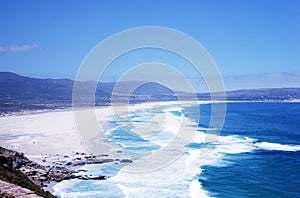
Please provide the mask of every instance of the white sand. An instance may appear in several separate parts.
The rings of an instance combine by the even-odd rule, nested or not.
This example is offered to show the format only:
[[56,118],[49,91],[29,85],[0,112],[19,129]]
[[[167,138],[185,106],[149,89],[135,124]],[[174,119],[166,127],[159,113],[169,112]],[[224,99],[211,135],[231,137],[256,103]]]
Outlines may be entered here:
[[[69,155],[75,152],[87,152],[86,147],[82,144],[81,139],[78,134],[78,130],[75,122],[73,110],[64,110],[62,111],[52,111],[39,113],[35,113],[23,115],[12,115],[0,117],[0,146],[1,146],[24,153],[27,156],[32,159],[39,158],[46,155]],[[113,118],[113,112],[111,107],[100,107],[95,109],[95,113],[98,121],[105,121]],[[177,103],[179,102],[158,102],[154,103],[147,103],[128,106],[128,111],[134,111],[137,109],[146,108],[150,108],[153,106],[168,105]],[[114,113],[123,113],[127,111],[127,109],[123,107],[115,111],[114,109]]]
[[[0,117],[0,137],[0,145],[17,151],[23,152],[27,155],[62,154],[66,155],[74,152],[86,152],[86,150],[82,144],[79,136],[74,119],[74,115],[72,110],[67,110],[65,111],[53,111],[35,114],[21,115],[15,115]],[[111,115],[111,111],[110,108],[99,108],[95,110],[100,120],[108,120]]]

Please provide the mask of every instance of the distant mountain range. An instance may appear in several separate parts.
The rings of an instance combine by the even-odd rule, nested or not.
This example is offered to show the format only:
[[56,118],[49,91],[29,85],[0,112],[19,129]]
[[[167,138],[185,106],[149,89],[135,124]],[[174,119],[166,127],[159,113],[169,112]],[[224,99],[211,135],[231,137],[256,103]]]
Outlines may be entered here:
[[[74,81],[69,79],[41,79],[22,76],[9,72],[0,72],[0,113],[4,109],[36,108],[38,109],[47,108],[54,108],[70,106],[72,101],[72,94]],[[298,100],[300,99],[300,88],[275,88],[271,89],[258,89],[230,91],[226,92],[227,100],[260,101],[275,101]],[[191,94],[180,91],[175,91],[175,93],[170,89],[160,84],[153,82],[138,82],[143,84],[135,90],[130,97],[131,98],[130,103],[136,103],[154,101],[164,101],[177,100],[176,94],[179,94],[183,98],[187,99],[191,98]],[[102,82],[98,84],[95,95],[96,101],[96,105],[109,105],[113,90],[116,83],[113,82],[109,83]],[[117,85],[121,88],[114,95],[121,98],[129,96],[125,95],[128,91],[136,82],[128,82],[121,82]],[[198,100],[210,100],[210,93],[197,93]],[[91,82],[79,82],[84,84],[88,88]]]
[[[66,100],[64,101],[72,100],[72,96],[73,86],[75,82],[69,79],[44,79],[32,78],[18,75],[18,74],[7,72],[0,72],[0,99],[17,100],[29,100],[52,101],[59,100],[61,101]],[[132,81],[126,82],[119,82],[118,84],[119,90],[114,94],[122,96],[130,92],[128,91],[137,83],[143,84],[133,92],[132,97],[147,97],[156,98],[167,97],[167,96],[172,98],[174,94],[173,91],[166,87],[154,82]],[[96,99],[98,100],[110,98],[116,83],[112,82],[102,82],[98,84],[95,94]],[[90,88],[92,83],[89,81],[85,82],[79,82],[88,89]]]

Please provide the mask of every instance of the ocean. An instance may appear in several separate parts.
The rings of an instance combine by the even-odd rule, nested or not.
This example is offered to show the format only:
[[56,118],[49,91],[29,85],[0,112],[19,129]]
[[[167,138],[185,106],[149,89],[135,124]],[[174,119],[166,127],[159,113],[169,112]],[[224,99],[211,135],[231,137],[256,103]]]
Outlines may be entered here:
[[[77,168],[86,171],[77,174],[100,175],[106,175],[109,179],[100,181],[75,179],[62,181],[54,186],[54,194],[59,197],[296,197],[300,197],[300,103],[286,102],[228,102],[227,107],[227,113],[223,129],[216,140],[208,142],[203,141],[206,135],[210,133],[209,123],[211,116],[211,104],[207,103],[199,104],[158,106],[154,108],[143,109],[113,118],[108,122],[101,123],[107,135],[104,141],[121,151],[113,153],[115,158],[129,159],[133,160],[133,164],[119,163],[88,165]],[[158,152],[163,156],[162,148],[169,144],[176,135],[174,131],[180,125],[183,118],[190,120],[185,123],[184,130],[197,127],[196,137],[181,148],[180,153],[173,161],[168,161],[162,166],[154,170],[148,170],[136,172],[130,172],[128,168],[138,161],[144,160],[153,153]],[[167,115],[164,127],[159,131],[148,131],[144,134],[137,132],[137,128],[144,128],[158,121],[152,118],[159,114]],[[198,155],[203,148],[210,151],[204,155]],[[200,112],[200,119],[198,120],[197,112]],[[162,157],[162,161],[167,160]],[[143,163],[145,167],[148,163]],[[155,164],[152,160],[151,165]]]

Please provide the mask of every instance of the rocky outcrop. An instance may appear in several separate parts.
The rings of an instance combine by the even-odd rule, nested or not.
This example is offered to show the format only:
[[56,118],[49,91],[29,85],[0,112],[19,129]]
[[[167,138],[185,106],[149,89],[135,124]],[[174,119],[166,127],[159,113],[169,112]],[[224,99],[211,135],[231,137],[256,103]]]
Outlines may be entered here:
[[17,185],[2,181],[1,179],[0,182],[0,197],[7,198],[14,197],[18,197],[35,198],[41,198],[41,196],[39,196],[32,191],[28,189],[18,186]]
[[[22,180],[16,179],[18,181],[17,185],[21,185],[21,187],[23,183],[28,183],[32,182],[38,186],[35,188],[42,192],[43,191],[37,187],[45,187],[51,182],[59,182],[63,180],[71,179],[75,178],[85,180],[104,180],[108,177],[104,175],[95,175],[77,174],[79,173],[83,173],[87,170],[80,170],[74,171],[74,166],[81,166],[87,164],[98,164],[114,162],[115,163],[131,163],[132,161],[128,159],[115,159],[109,158],[109,155],[91,155],[84,153],[80,153],[74,152],[74,154],[70,156],[60,156],[58,155],[45,157],[41,162],[45,164],[40,164],[33,161],[29,159],[21,153],[0,147],[0,167],[2,171],[6,171],[6,173],[15,173],[22,174]],[[8,174],[6,177],[1,174],[0,179],[11,182],[8,178],[12,175]],[[51,162],[48,158],[54,159],[58,159]],[[23,187],[32,186],[32,184],[28,185],[23,185]],[[47,160],[49,161],[47,165]]]
[[[56,197],[52,195],[47,191],[43,191],[42,187],[33,182],[28,176],[19,170],[22,166],[27,166],[25,165],[33,163],[23,155],[23,154],[6,149],[0,147],[0,179],[2,182],[0,185],[0,197],[36,197],[40,196],[48,198],[52,198]],[[19,193],[23,195],[18,196]]]

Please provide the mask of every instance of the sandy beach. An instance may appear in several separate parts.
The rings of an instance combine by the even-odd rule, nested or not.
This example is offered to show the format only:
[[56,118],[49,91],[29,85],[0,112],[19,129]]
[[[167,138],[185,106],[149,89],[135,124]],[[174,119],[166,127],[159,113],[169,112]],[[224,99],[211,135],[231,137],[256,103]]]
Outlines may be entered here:
[[[74,153],[87,153],[87,150],[81,141],[74,117],[74,113],[72,109],[65,110],[42,112],[37,113],[35,112],[23,114],[18,114],[0,117],[0,145],[9,149],[24,153],[30,159],[40,162],[45,156],[50,157],[49,161],[53,160],[57,160],[57,156],[74,155]],[[110,106],[106,107],[98,107],[94,109],[95,114],[101,130],[102,128],[100,122],[104,122],[113,118],[114,114],[124,113],[128,107],[128,111],[134,111],[141,108],[150,108],[154,106],[175,104],[177,102],[156,102],[154,103],[147,103],[128,106],[125,109],[123,105],[120,109],[117,107],[113,110]]]
[[[122,163],[129,163],[132,161],[125,158],[120,158],[114,155],[120,151],[113,150],[104,156],[100,155],[95,155],[89,152],[82,140],[78,131],[76,120],[72,109],[65,109],[67,110],[62,110],[35,112],[30,112],[18,113],[0,117],[0,123],[1,127],[0,132],[0,146],[23,153],[28,158],[33,161],[46,167],[66,167],[71,170],[77,167],[77,168],[85,164],[93,164],[104,163],[114,161]],[[180,103],[177,101],[170,102],[162,102],[146,103],[124,106],[115,106],[99,107],[92,109],[95,114],[97,122],[102,133],[106,134],[107,127],[102,125],[106,122],[115,119],[114,116],[143,109],[156,108],[154,107],[172,105]],[[51,192],[54,192],[53,187],[57,182],[49,182],[43,188]],[[192,102],[184,102],[185,105]]]

